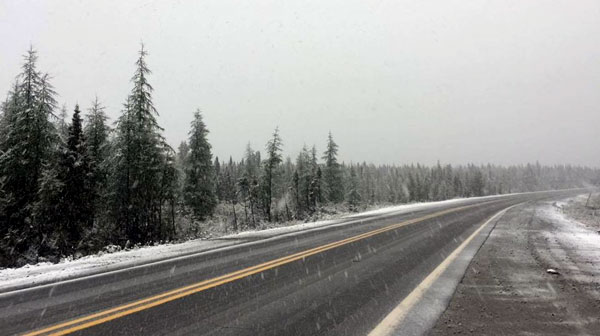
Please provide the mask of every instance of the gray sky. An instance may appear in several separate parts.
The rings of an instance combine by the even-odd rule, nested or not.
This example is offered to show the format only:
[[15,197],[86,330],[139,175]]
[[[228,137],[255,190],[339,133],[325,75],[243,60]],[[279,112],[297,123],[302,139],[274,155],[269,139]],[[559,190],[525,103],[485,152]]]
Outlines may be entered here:
[[186,137],[194,109],[199,108],[204,112],[215,156],[240,158],[248,141],[261,151],[274,127],[279,124],[287,155],[295,156],[304,143],[322,150],[329,129],[340,146],[341,160],[381,163],[448,163],[487,162],[507,164],[539,160],[544,164],[563,163],[600,165],[600,1],[363,1],[108,1],[44,1],[0,0],[0,95],[6,95],[31,42],[39,52],[40,69],[51,74],[61,104],[65,102],[70,110],[77,101],[85,109],[96,94],[107,107],[108,114],[114,121],[130,89],[135,60],[142,40],[149,51],[148,63],[153,72],[154,99],[167,140],[175,147]]

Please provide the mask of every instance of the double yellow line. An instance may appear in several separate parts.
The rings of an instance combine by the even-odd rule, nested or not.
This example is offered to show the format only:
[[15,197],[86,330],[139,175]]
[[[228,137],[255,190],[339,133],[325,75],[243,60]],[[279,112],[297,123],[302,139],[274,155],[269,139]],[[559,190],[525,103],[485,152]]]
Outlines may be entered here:
[[450,213],[486,204],[491,202],[483,203],[459,207],[436,212],[428,215],[364,233],[345,239],[300,252],[233,272],[214,278],[206,280],[160,294],[71,320],[24,334],[28,336],[43,335],[65,335],[116,319],[172,301],[255,274],[329,250],[408,225],[423,221]]

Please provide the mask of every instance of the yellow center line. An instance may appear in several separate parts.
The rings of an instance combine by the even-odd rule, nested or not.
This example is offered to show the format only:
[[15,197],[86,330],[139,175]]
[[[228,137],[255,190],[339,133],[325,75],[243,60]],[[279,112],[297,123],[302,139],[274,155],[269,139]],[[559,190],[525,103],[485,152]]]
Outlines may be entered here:
[[296,253],[210,279],[169,291],[156,295],[78,318],[24,334],[24,336],[32,336],[55,332],[50,335],[63,335],[84,329],[144,310],[215,287],[289,263],[341,246],[401,227],[462,210],[489,203],[494,201],[464,206],[445,210],[364,233],[348,238]]

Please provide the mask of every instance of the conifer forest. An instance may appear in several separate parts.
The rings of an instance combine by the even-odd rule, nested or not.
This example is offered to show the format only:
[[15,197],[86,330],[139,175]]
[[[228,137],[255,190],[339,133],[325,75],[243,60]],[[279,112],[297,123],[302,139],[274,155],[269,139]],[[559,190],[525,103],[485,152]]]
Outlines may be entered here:
[[304,146],[297,157],[286,156],[285,130],[278,128],[274,119],[269,142],[257,148],[247,145],[243,159],[213,156],[207,136],[211,125],[206,125],[202,115],[213,111],[188,111],[193,118],[187,139],[175,148],[166,141],[157,119],[159,113],[153,103],[150,66],[146,62],[147,50],[142,47],[132,67],[131,90],[123,103],[117,120],[109,120],[101,98],[80,97],[82,104],[60,109],[51,77],[38,68],[38,53],[32,48],[26,52],[11,89],[2,103],[0,115],[0,266],[18,266],[41,261],[58,261],[61,257],[92,254],[109,245],[125,247],[186,240],[213,234],[258,229],[268,224],[316,220],[330,214],[359,211],[376,206],[522,192],[583,187],[599,183],[600,170],[593,168],[565,165],[545,166],[535,162],[511,166],[469,164],[453,165],[440,163],[430,166],[403,161],[401,153],[390,153],[396,164],[377,165],[367,162],[342,162],[337,156],[345,150],[335,142],[335,133],[323,134],[327,147]]

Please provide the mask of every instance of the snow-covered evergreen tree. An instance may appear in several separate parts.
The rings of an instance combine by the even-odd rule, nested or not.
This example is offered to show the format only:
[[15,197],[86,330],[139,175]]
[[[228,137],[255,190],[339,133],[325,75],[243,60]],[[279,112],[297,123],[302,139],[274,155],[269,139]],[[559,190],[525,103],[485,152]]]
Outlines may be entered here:
[[315,146],[313,145],[311,152],[311,159],[310,163],[311,169],[311,178],[309,188],[309,210],[312,212],[316,211],[318,204],[322,202],[322,188],[321,184],[322,178],[322,171],[317,161],[317,151]]
[[161,181],[161,185],[159,197],[159,226],[156,239],[171,239],[175,237],[177,231],[175,226],[176,216],[176,208],[179,203],[180,183],[180,173],[176,165],[176,152],[164,141],[162,142],[163,160],[161,167],[162,172]]
[[[84,129],[84,136],[92,177],[91,176],[93,192],[94,216],[93,220],[95,224],[106,226],[106,220],[105,216],[107,209],[107,195],[108,191],[107,186],[109,170],[109,164],[108,159],[110,155],[110,147],[109,138],[111,130],[107,123],[108,118],[105,113],[105,109],[96,97],[88,111],[87,120]],[[104,232],[98,233],[107,238],[112,233],[110,228],[105,228]]]
[[201,111],[197,110],[194,115],[189,141],[190,151],[187,159],[185,171],[185,179],[183,191],[185,203],[192,211],[196,220],[202,220],[209,216],[213,213],[217,201],[215,191],[215,175],[212,160],[211,147],[207,139],[208,130],[202,118]]
[[58,212],[57,216],[59,220],[56,224],[55,232],[57,239],[57,246],[61,254],[67,255],[74,252],[80,243],[85,232],[91,229],[94,216],[94,188],[92,171],[85,144],[79,107],[77,104],[72,117],[72,121],[68,128],[68,136],[66,146],[62,153],[59,165],[58,181],[62,189],[56,203]]
[[224,201],[231,203],[231,212],[233,215],[232,227],[234,231],[238,231],[238,220],[236,210],[236,205],[238,201],[238,192],[236,187],[237,173],[237,168],[231,157],[230,158],[228,164],[225,166],[222,181],[222,190]]
[[259,151],[254,151],[249,142],[246,147],[245,156],[243,162],[243,174],[238,183],[242,197],[245,203],[245,211],[249,210],[249,222],[251,227],[255,227],[257,222],[257,218],[261,199],[260,184],[259,185],[261,156]]
[[357,211],[359,205],[361,201],[361,196],[359,192],[359,183],[355,167],[351,164],[348,182],[347,191],[346,197],[350,211]]
[[271,222],[272,216],[272,203],[274,186],[273,188],[274,177],[276,170],[282,161],[281,151],[282,149],[282,141],[279,134],[278,126],[274,131],[271,138],[266,145],[267,158],[264,163],[264,175],[265,181],[264,185],[265,193],[265,211],[267,216],[267,220]]
[[296,170],[297,176],[295,176],[294,186],[296,195],[296,211],[298,217],[303,217],[311,212],[310,203],[311,191],[312,171],[311,154],[306,145],[305,145],[299,154],[296,160]]
[[0,176],[3,201],[0,217],[0,263],[5,264],[25,263],[26,259],[17,260],[27,253],[28,260],[37,257],[37,251],[44,238],[44,223],[34,220],[33,211],[38,198],[38,194],[43,173],[52,157],[52,149],[56,139],[56,129],[49,119],[54,113],[56,106],[55,93],[49,81],[49,76],[36,70],[37,52],[31,48],[24,57],[25,61],[22,67],[22,72],[18,76],[14,87],[3,106],[3,113],[0,125]]
[[215,181],[215,190],[216,196],[218,201],[222,201],[225,200],[223,189],[223,185],[224,173],[221,169],[221,164],[218,157],[215,157],[214,163]]
[[62,142],[66,143],[68,136],[69,136],[68,131],[67,112],[67,108],[66,104],[63,104],[58,114],[57,119],[55,123],[58,134],[59,135]]
[[325,163],[323,171],[323,179],[325,192],[327,201],[334,203],[341,203],[344,199],[344,191],[342,173],[340,166],[337,160],[338,146],[334,141],[331,132],[329,132],[326,150],[323,156]]
[[162,215],[162,203],[163,183],[162,178],[165,164],[172,164],[166,158],[165,152],[167,148],[161,135],[161,129],[156,120],[157,112],[152,102],[152,87],[149,83],[147,78],[150,72],[145,60],[147,53],[142,45],[136,64],[136,70],[132,78],[133,88],[124,106],[123,112],[117,122],[116,133],[111,161],[111,209],[114,221],[119,227],[124,243],[125,239],[132,243],[148,242],[161,239]]

